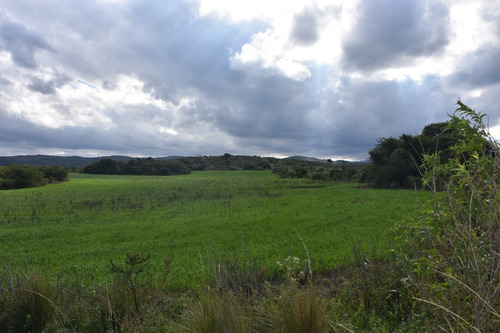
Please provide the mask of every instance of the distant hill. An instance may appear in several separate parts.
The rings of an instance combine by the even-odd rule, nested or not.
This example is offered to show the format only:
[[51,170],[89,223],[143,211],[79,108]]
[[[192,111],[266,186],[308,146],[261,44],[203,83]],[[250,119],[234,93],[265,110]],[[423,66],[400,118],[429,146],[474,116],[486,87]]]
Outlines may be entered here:
[[327,160],[315,158],[316,157],[311,157],[295,155],[296,156],[290,156],[283,159],[285,159],[301,161],[314,162],[327,163]]
[[[284,159],[309,162],[325,163],[329,163],[329,161],[325,159],[321,159],[313,157],[311,157],[296,155],[297,156],[292,156],[284,158]],[[354,161],[340,160],[336,160],[331,162],[331,163],[336,164],[341,164],[362,163],[367,163],[370,161],[358,161],[352,162]]]
[[[69,156],[36,155],[21,155],[19,156],[0,156],[0,165],[21,164],[35,166],[57,166],[67,168],[74,168],[79,169],[96,162],[104,158],[108,158],[122,162],[127,162],[135,158],[133,157],[117,155],[111,156],[91,157]],[[162,157],[156,159],[172,159],[181,158],[178,156],[174,156],[170,157]]]

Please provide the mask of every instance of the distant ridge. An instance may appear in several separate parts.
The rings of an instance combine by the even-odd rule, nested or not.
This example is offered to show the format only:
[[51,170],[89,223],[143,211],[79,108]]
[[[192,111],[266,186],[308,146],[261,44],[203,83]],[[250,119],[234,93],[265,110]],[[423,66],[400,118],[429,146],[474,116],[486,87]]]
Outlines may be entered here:
[[[57,166],[70,169],[80,169],[86,166],[97,162],[102,159],[109,158],[121,162],[127,162],[138,157],[125,156],[119,155],[92,157],[69,156],[37,155],[20,155],[16,156],[0,156],[0,165],[21,164],[35,166]],[[354,162],[342,160],[332,161],[311,157],[297,155],[284,158],[281,160],[286,160],[302,162],[338,164],[365,163],[368,161],[362,161]],[[184,161],[195,160],[201,158],[200,156],[196,157],[172,156],[166,156],[164,157],[155,157],[154,160],[162,160],[179,159]],[[213,156],[216,159],[224,156]],[[252,158],[254,157],[246,156],[248,158]]]

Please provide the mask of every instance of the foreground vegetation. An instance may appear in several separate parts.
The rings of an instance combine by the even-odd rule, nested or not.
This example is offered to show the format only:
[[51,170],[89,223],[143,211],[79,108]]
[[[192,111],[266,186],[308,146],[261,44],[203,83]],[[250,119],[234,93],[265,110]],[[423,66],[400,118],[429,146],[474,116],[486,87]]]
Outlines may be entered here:
[[[488,134],[481,115],[459,102],[459,107],[449,122],[449,129],[458,134],[446,162],[438,154],[423,155],[423,182],[431,191],[419,192],[420,210],[414,192],[364,189],[352,184],[278,178],[270,172],[202,172],[172,178],[74,175],[71,182],[42,188],[0,193],[5,223],[1,228],[2,261],[10,264],[1,271],[0,329],[4,331],[229,332],[413,332],[434,331],[467,332],[496,332],[500,326],[500,196],[498,191],[500,147]],[[93,199],[82,199],[93,192]]]
[[[298,233],[309,248],[313,270],[327,274],[333,269],[341,269],[353,261],[352,248],[368,253],[373,249],[381,259],[391,247],[391,240],[385,233],[398,222],[418,213],[415,193],[411,191],[374,190],[361,188],[356,184],[315,181],[308,179],[283,179],[268,171],[241,171],[215,172],[203,171],[181,176],[159,177],[70,174],[70,181],[41,188],[1,192],[1,211],[3,224],[0,233],[2,249],[1,260],[6,265],[3,269],[4,282],[8,285],[39,283],[51,285],[57,295],[64,291],[55,291],[62,287],[84,307],[94,291],[102,301],[119,274],[110,269],[110,262],[123,263],[126,253],[135,253],[145,257],[150,252],[146,269],[139,278],[150,281],[148,288],[161,283],[166,295],[201,291],[204,283],[216,284],[213,276],[240,271],[243,276],[226,278],[255,280],[261,290],[265,281],[283,281],[286,269],[277,264],[290,256],[300,258],[301,264],[293,268],[294,274],[304,270],[305,254]],[[165,277],[165,259],[168,263],[169,275]]]

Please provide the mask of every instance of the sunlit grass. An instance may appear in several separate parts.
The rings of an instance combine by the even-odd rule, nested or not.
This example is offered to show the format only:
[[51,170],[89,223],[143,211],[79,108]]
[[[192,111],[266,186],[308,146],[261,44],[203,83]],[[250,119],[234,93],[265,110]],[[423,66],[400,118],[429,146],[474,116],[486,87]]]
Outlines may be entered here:
[[[386,233],[389,228],[418,213],[415,191],[402,190],[376,190],[359,188],[357,184],[316,182],[304,179],[282,179],[268,171],[231,171],[227,172],[195,172],[189,175],[161,177],[145,176],[115,176],[70,174],[70,181],[45,187],[0,192],[0,262],[15,270],[39,272],[90,285],[109,278],[109,261],[121,259],[126,252],[152,253],[153,274],[160,274],[162,259],[174,256],[171,266],[171,285],[176,288],[189,288],[198,286],[215,263],[225,258],[251,258],[271,270],[275,269],[276,263],[289,255],[303,257],[304,251],[297,234],[301,235],[310,252],[315,270],[324,270],[343,265],[351,260],[352,248],[357,246],[370,251],[374,248],[380,256],[389,248],[391,240]],[[427,198],[427,192],[418,194]]]

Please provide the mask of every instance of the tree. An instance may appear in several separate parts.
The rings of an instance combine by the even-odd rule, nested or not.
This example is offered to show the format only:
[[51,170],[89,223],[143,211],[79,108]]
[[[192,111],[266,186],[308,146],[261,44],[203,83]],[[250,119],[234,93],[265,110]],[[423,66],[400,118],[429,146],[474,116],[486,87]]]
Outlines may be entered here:
[[447,122],[436,123],[425,126],[420,135],[414,136],[407,134],[403,134],[398,138],[391,137],[378,139],[378,143],[369,153],[371,162],[366,174],[366,180],[374,186],[381,188],[410,188],[416,185],[421,186],[421,172],[420,167],[423,163],[422,156],[428,154],[439,151],[443,162],[447,161],[450,155],[449,148],[457,140],[453,136],[453,130],[447,127]]
[[124,163],[108,158],[104,158],[106,159],[102,159],[97,162],[84,167],[83,172],[83,173],[98,174],[119,174],[124,164]]
[[43,177],[47,179],[49,183],[66,180],[68,176],[68,170],[60,167],[54,166],[49,167],[43,166],[45,167],[40,167],[40,171],[43,173]]

